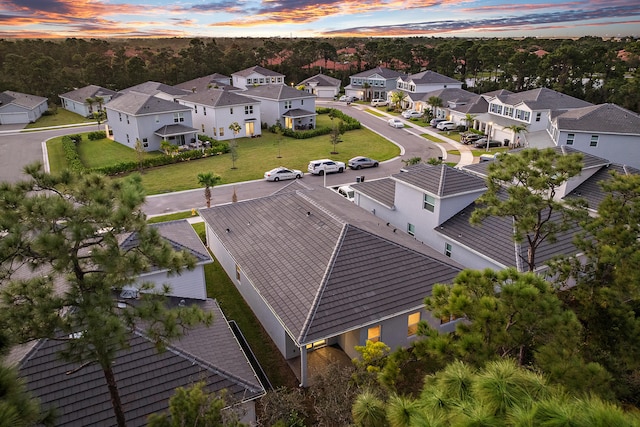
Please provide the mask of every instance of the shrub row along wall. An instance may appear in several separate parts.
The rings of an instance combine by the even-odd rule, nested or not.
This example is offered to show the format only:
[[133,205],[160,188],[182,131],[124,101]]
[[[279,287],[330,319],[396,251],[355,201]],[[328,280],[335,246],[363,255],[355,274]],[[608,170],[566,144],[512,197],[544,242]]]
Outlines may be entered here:
[[[341,111],[336,109],[323,107],[318,107],[316,110],[317,114],[328,114],[332,117],[340,120],[339,128],[342,133],[346,131],[353,130],[361,128],[361,123],[357,120],[345,114]],[[283,135],[298,139],[306,139],[318,136],[331,134],[332,128],[327,126],[323,126],[311,130],[301,131],[295,131],[291,129],[283,129]]]
[[[93,171],[111,176],[131,172],[142,169],[161,166],[228,153],[229,149],[228,143],[223,141],[216,141],[208,137],[202,135],[198,137],[202,141],[207,141],[211,143],[211,148],[191,150],[179,153],[174,156],[166,155],[143,159],[141,162],[135,161],[120,162],[113,165],[90,169]],[[62,138],[63,149],[66,161],[69,169],[75,172],[84,172],[89,170],[84,165],[81,160],[77,150],[77,144],[82,141],[82,135],[69,135]],[[98,132],[93,132],[88,135],[89,140],[102,139],[95,135],[90,135]],[[104,132],[102,137],[105,137]]]

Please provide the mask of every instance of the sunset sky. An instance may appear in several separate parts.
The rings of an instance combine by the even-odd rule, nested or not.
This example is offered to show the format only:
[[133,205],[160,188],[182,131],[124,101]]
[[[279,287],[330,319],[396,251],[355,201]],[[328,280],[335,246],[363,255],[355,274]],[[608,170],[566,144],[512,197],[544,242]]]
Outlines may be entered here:
[[0,0],[0,38],[17,38],[198,37],[335,37],[344,36],[381,37],[413,36],[458,37],[577,37],[586,35],[603,36],[640,36],[640,0],[545,1],[461,0],[160,0]]

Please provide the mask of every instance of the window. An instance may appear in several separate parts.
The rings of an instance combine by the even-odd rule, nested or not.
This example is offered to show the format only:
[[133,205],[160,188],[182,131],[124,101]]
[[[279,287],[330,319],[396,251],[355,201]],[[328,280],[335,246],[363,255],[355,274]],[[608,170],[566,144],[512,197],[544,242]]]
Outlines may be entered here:
[[205,125],[203,124],[201,124],[201,132],[204,133],[205,131]]
[[244,107],[246,116],[247,115],[252,115],[253,113],[253,106],[251,105],[249,105]]
[[599,137],[598,135],[591,135],[590,143],[590,147],[597,147],[598,143]]
[[567,135],[566,145],[573,145],[575,136],[576,135],[571,133]]
[[523,117],[522,119],[527,122],[531,121],[530,120],[530,114],[532,114],[528,111],[524,111],[523,113]]
[[198,113],[198,109],[197,105],[194,104],[194,109],[196,111],[194,111],[196,115]]
[[513,107],[507,106],[505,106],[504,111],[504,115],[507,116],[512,117],[513,115]]
[[285,101],[284,104],[284,108],[287,109],[291,109],[292,107],[292,102],[290,99],[289,101]]
[[118,113],[119,117],[119,121],[122,122],[122,114],[120,113]]
[[219,136],[224,136],[224,127],[220,127],[219,130]]
[[131,143],[130,142],[130,139],[129,134],[126,134],[127,144]]
[[213,135],[216,136],[217,136],[217,128],[213,127]]
[[425,209],[431,212],[434,212],[435,208],[435,199],[434,197],[427,194],[425,194],[424,197],[423,205],[423,209]]
[[174,123],[184,122],[184,113],[173,113]]
[[367,340],[369,341],[376,342],[380,341],[381,335],[381,326],[380,325],[369,328],[367,332]]
[[236,278],[239,282],[241,278],[240,269],[239,265],[236,265]]
[[419,311],[415,313],[413,313],[408,316],[408,330],[407,332],[408,336],[412,336],[417,334],[418,330],[418,325],[421,316]]
[[125,115],[127,124],[130,124],[129,117],[128,115]]
[[536,118],[535,120],[536,122],[540,122],[541,120],[541,112],[537,112],[536,114]]
[[231,107],[230,110],[230,114],[233,114],[233,107]]
[[203,115],[207,116],[205,115],[207,115],[206,107],[203,107]]
[[452,245],[449,243],[445,243],[445,248],[444,253],[447,257],[451,257],[452,249]]
[[408,223],[407,226],[407,233],[412,236],[416,235],[415,234],[415,225],[410,223]]
[[155,118],[155,123],[159,123],[160,121],[160,119],[158,115],[156,115]]

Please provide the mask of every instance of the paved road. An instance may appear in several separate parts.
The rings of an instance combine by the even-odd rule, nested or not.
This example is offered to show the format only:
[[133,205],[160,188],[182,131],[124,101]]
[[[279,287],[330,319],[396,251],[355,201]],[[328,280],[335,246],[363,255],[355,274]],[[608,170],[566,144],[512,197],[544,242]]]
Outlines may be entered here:
[[[390,140],[401,148],[401,156],[382,163],[379,167],[356,171],[348,170],[341,174],[331,174],[323,177],[306,174],[301,182],[309,186],[337,186],[356,182],[357,176],[364,176],[365,180],[384,177],[397,173],[404,164],[402,160],[419,157],[424,161],[430,158],[443,157],[444,160],[461,164],[471,163],[473,159],[468,147],[451,140],[445,144],[433,143],[419,135],[426,133],[437,134],[432,129],[419,127],[410,122],[412,128],[396,129],[387,125],[388,116],[378,117],[364,111],[368,106],[356,104],[347,105],[339,102],[318,102],[319,105],[327,105],[341,110],[360,121],[364,126]],[[18,127],[12,129],[7,126],[0,126],[0,181],[14,182],[24,177],[22,170],[24,165],[38,161],[44,161],[44,149],[46,140],[65,134],[87,131],[96,127],[95,123],[80,127],[51,129],[29,132],[20,132]],[[143,208],[148,216],[153,216],[185,211],[204,207],[205,203],[203,188],[168,194],[149,196]],[[212,189],[212,205],[231,203],[234,190],[239,201],[268,196],[289,182],[268,182],[258,180],[217,186]],[[461,156],[447,156],[446,150],[455,149],[461,150]],[[437,135],[446,140],[446,136]]]
[[63,135],[88,131],[97,129],[95,123],[81,126],[58,128],[52,128],[44,130],[25,131],[21,132],[22,127],[13,125],[4,125],[0,126],[0,182],[15,182],[25,178],[23,171],[25,165],[33,163],[37,161],[44,162],[44,157],[43,148],[47,140],[56,137]]

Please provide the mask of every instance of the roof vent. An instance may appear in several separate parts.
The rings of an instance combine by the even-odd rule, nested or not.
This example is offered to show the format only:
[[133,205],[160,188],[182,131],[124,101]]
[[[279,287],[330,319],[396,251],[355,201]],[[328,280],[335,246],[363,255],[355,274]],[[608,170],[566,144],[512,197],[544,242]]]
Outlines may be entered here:
[[226,228],[225,232],[226,230],[226,233],[230,233],[231,229],[230,231],[230,228]]
[[309,211],[307,211],[306,215],[309,216],[311,215],[311,212]]

